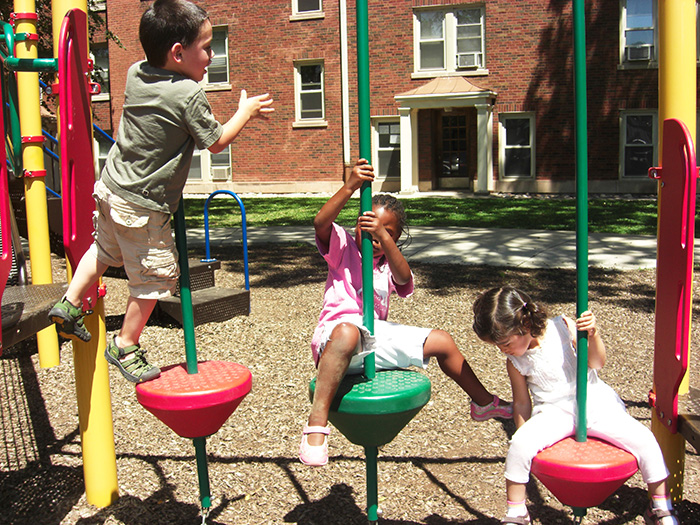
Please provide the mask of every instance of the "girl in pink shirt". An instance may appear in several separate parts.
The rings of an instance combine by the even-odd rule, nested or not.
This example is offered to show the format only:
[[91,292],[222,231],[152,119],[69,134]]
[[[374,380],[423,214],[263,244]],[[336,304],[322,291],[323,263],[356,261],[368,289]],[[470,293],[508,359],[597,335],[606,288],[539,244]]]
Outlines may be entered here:
[[[328,462],[328,415],[331,402],[345,373],[362,373],[364,356],[374,350],[377,369],[392,369],[413,366],[426,367],[431,357],[435,357],[441,369],[471,397],[471,417],[479,422],[495,417],[512,418],[512,407],[488,392],[473,372],[449,334],[441,330],[401,325],[387,321],[390,294],[395,291],[402,298],[413,293],[413,274],[397,243],[406,228],[405,212],[400,202],[390,195],[374,195],[371,210],[358,217],[354,238],[334,221],[353,194],[366,181],[374,181],[374,170],[365,159],[359,159],[343,186],[320,210],[314,221],[317,247],[328,264],[328,275],[320,319],[312,340],[312,351],[318,371],[311,412],[303,431],[299,455],[301,461],[307,465],[320,466]],[[372,235],[374,286],[374,335],[363,326],[361,254],[360,249],[361,231]]]

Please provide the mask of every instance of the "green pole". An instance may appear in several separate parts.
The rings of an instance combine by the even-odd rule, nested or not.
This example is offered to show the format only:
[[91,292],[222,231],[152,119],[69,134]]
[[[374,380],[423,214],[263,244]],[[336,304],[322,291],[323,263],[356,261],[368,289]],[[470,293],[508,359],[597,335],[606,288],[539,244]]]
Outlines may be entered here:
[[378,520],[378,489],[377,464],[378,448],[375,446],[365,446],[366,462],[366,479],[367,501],[368,502],[367,509],[368,521],[375,524]]
[[[358,0],[356,8],[357,24],[358,100],[359,140],[359,154],[361,158],[371,159],[371,139],[369,77],[368,17],[367,0]],[[374,300],[373,277],[373,249],[370,235],[363,232],[361,245],[362,259],[363,293],[363,323],[370,332],[374,334]],[[362,185],[360,197],[360,213],[372,210],[372,189],[370,183],[366,182]]]
[[190,276],[189,272],[185,222],[184,201],[181,197],[178,211],[174,214],[176,247],[178,251],[180,271],[180,293],[186,356],[187,371],[190,375],[198,372],[194,325],[191,288],[190,287]]
[[[187,371],[189,375],[198,373],[197,356],[195,339],[193,310],[187,247],[184,205],[184,201],[181,197],[178,209],[174,216],[176,245],[178,252],[180,271],[180,294],[184,333]],[[206,438],[202,437],[193,438],[195,450],[200,493],[200,501],[206,517],[206,511],[211,505],[211,499],[206,452]]]
[[[359,150],[360,158],[371,159],[371,136],[369,78],[368,5],[367,0],[358,0],[356,7],[357,29],[358,92]],[[362,261],[363,297],[363,325],[373,334],[374,332],[374,299],[373,276],[373,251],[371,235],[363,232],[361,245]],[[372,189],[370,183],[366,182],[361,186],[360,201],[360,213],[372,210]],[[375,358],[374,353],[370,353],[364,359],[364,371],[366,376],[371,379],[375,377]]]
[[57,59],[41,58],[35,58],[33,59],[9,57],[5,59],[5,66],[11,71],[34,72],[46,71],[47,72],[53,72],[57,71]]
[[[11,145],[11,150],[9,154],[10,159],[14,173],[18,176],[22,176],[22,156],[21,135],[17,87],[16,79],[15,75],[9,75],[5,88],[7,92],[2,94],[5,96],[9,106],[9,125],[6,131],[8,136],[7,139]],[[3,55],[2,69],[6,68],[3,61],[13,57],[15,40],[12,25],[2,21],[3,35],[8,51],[8,55]]]
[[[356,5],[357,32],[358,96],[359,149],[360,158],[371,160],[370,86],[369,79],[369,42],[368,19],[368,0],[357,0]],[[374,298],[373,275],[373,250],[371,236],[363,232],[361,245],[362,261],[363,295],[363,324],[370,332],[374,334]],[[366,464],[367,512],[369,523],[376,523],[378,519],[377,447],[365,447]],[[370,183],[366,182],[361,186],[360,203],[360,213],[372,210],[372,189]],[[374,353],[370,353],[364,360],[364,367],[365,375],[371,379],[376,375]]]
[[22,176],[22,151],[21,134],[17,86],[15,75],[10,75],[8,89],[10,129],[8,133],[9,139],[12,146],[12,151],[10,156],[14,172],[18,176]]
[[193,438],[193,443],[195,448],[200,495],[200,501],[203,509],[209,509],[211,506],[211,497],[206,452],[206,438],[202,437]]
[[[577,317],[588,308],[588,216],[587,199],[588,195],[587,180],[588,174],[587,151],[586,47],[585,34],[585,13],[583,0],[574,0],[573,7],[574,39],[574,68],[576,152],[576,248],[577,284]],[[576,441],[585,442],[587,438],[586,404],[587,399],[588,353],[587,333],[578,331],[577,336],[577,396]]]

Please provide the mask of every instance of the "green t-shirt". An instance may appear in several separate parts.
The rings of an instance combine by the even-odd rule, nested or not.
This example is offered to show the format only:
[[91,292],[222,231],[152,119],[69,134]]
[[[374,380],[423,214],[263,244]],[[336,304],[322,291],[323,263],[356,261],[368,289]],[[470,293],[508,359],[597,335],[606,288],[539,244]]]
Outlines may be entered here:
[[223,127],[214,117],[204,91],[198,83],[172,71],[152,67],[146,61],[133,64],[128,70],[123,111],[115,143],[110,150],[101,177],[108,188],[128,202],[153,210],[174,213],[177,209],[188,174],[195,145],[199,150],[207,149],[221,137]]

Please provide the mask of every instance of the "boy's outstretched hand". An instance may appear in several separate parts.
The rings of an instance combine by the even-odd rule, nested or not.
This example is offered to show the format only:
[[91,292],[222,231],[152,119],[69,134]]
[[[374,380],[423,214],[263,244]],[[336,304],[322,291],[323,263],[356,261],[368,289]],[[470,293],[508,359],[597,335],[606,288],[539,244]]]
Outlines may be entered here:
[[246,89],[242,89],[241,92],[238,108],[246,113],[251,118],[260,117],[267,118],[268,114],[274,112],[274,108],[271,107],[273,100],[268,93],[248,98]]

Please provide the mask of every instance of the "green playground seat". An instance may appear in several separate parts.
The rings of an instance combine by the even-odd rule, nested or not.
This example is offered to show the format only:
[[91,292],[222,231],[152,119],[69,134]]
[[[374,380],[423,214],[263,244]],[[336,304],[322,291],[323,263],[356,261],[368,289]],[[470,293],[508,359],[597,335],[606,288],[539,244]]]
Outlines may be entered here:
[[[372,380],[361,374],[346,376],[341,383],[331,406],[329,420],[350,442],[366,447],[377,447],[388,443],[398,434],[429,400],[431,395],[431,384],[429,379],[424,375],[414,371],[400,369],[378,371]],[[309,397],[313,400],[316,378],[309,384]]]

